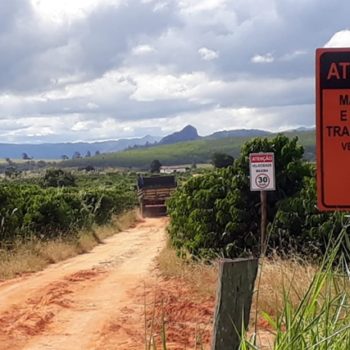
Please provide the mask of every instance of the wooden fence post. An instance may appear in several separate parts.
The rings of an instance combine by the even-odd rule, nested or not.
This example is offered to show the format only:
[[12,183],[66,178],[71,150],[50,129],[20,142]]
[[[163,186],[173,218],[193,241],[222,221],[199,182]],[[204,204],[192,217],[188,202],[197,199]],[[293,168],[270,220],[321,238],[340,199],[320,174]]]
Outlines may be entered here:
[[216,306],[212,344],[211,350],[238,350],[243,326],[247,329],[249,323],[250,311],[254,289],[254,286],[258,268],[258,259],[237,259],[233,260],[227,259],[220,260],[219,273],[219,283],[216,300]]
[[267,248],[267,237],[266,230],[268,222],[267,221],[267,191],[260,191],[261,205],[261,228],[260,233],[261,231],[260,244],[260,255],[261,257],[265,256]]

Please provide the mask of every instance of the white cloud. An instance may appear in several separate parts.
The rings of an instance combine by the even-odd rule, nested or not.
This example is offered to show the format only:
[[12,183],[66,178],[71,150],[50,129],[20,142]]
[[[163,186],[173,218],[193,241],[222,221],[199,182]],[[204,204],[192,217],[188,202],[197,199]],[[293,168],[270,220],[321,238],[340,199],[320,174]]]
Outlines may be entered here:
[[254,127],[277,129],[290,125],[313,125],[315,116],[311,107],[314,102],[314,50],[328,41],[327,46],[350,46],[349,30],[338,31],[348,27],[347,0],[297,0],[202,0],[9,0],[2,1],[0,17],[0,117],[0,134],[3,142],[24,140],[67,141],[142,136],[144,132],[165,133],[174,131],[191,121],[204,134],[223,128]]
[[302,56],[307,55],[307,51],[305,50],[295,50],[294,52],[288,53],[284,55],[279,59],[282,61],[290,61]]
[[270,53],[268,53],[264,55],[256,55],[251,58],[251,62],[254,63],[258,63],[258,64],[262,63],[262,64],[266,63],[270,63],[274,62],[274,58],[272,54]]
[[99,108],[98,104],[92,102],[88,102],[87,104],[87,108],[90,110],[97,110]]
[[148,45],[138,45],[132,49],[132,54],[135,55],[140,56],[149,54],[155,51],[155,50],[152,46]]
[[68,20],[73,20],[85,17],[93,10],[100,6],[107,5],[113,5],[118,6],[121,0],[58,0],[31,0],[31,3],[34,9],[43,19],[59,23],[64,22]]
[[335,48],[350,47],[350,30],[346,30],[348,29],[337,32],[331,38],[324,46],[324,47],[331,48]]
[[209,61],[217,59],[219,56],[219,55],[216,51],[209,49],[205,47],[203,47],[199,49],[198,52],[201,57],[201,59],[206,60],[204,61]]
[[200,0],[202,1],[194,0],[180,0],[179,3],[180,8],[184,11],[188,13],[194,14],[199,12],[208,11],[214,11],[219,8],[221,8],[226,4],[227,0]]
[[[165,135],[178,130],[186,125],[191,124],[196,126],[200,135],[208,135],[214,130],[223,130],[244,129],[249,128],[260,129],[275,132],[283,131],[301,126],[306,126],[313,125],[314,121],[312,116],[314,105],[295,105],[293,106],[270,107],[258,108],[249,108],[245,107],[233,108],[225,108],[217,106],[206,110],[193,113],[185,113],[172,117],[172,124],[166,123],[166,120],[159,120],[160,125],[163,125],[162,130]],[[280,123],[281,114],[285,117],[284,123]]]

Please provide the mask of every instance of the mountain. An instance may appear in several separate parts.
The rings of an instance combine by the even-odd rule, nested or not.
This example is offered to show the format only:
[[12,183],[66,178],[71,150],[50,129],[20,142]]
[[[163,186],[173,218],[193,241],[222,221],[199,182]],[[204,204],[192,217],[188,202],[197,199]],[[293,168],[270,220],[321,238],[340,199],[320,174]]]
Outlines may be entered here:
[[[239,157],[241,148],[243,144],[251,139],[251,137],[229,137],[218,139],[208,139],[203,137],[193,141],[180,142],[175,144],[160,144],[150,147],[142,147],[128,150],[121,152],[104,154],[97,157],[69,160],[59,163],[63,167],[84,167],[90,165],[103,168],[108,167],[120,167],[142,169],[146,170],[149,169],[151,162],[156,159],[160,161],[162,165],[185,165],[207,163],[211,161],[212,155],[216,152],[229,154],[235,158]],[[305,151],[304,158],[313,161],[315,160],[315,131],[308,131],[310,132],[289,133],[285,136],[292,137],[298,136],[300,144],[303,146]],[[274,137],[277,134],[270,134],[268,138]]]
[[166,136],[160,140],[159,144],[161,145],[178,143],[179,142],[191,141],[196,140],[200,138],[200,136],[199,136],[196,128],[190,125],[188,125],[179,131]]
[[212,134],[205,137],[205,139],[213,140],[225,138],[230,137],[261,137],[271,135],[271,132],[266,131],[257,129],[238,129],[234,130],[227,130],[216,132]]
[[[140,146],[137,148],[150,148],[149,152],[156,146],[168,145],[191,141],[231,139],[231,141],[236,138],[240,139],[273,135],[270,132],[256,129],[246,129],[228,130],[220,131],[204,137],[199,136],[196,128],[190,125],[188,125],[180,131],[171,134],[160,139],[159,137],[147,136],[141,138],[112,140],[108,141],[87,143],[88,142],[66,143],[27,144],[0,144],[0,158],[21,159],[23,152],[36,160],[45,159],[61,159],[63,155],[71,158],[74,153],[79,152],[83,158],[88,152],[93,156],[96,152],[105,153],[119,152],[135,146]],[[302,127],[294,130],[287,130],[284,132],[290,135],[296,134],[301,135],[315,135],[314,127],[308,128]],[[314,151],[313,147],[305,150],[308,154],[308,158],[312,159]],[[150,145],[151,143],[154,147],[141,147]]]
[[306,132],[315,131],[315,126],[310,126],[312,127],[299,127],[295,129],[291,129],[283,131],[283,133],[294,132]]
[[97,152],[103,153],[118,152],[137,145],[153,144],[160,139],[149,135],[141,138],[125,139],[89,143],[85,142],[69,143],[57,143],[35,144],[0,144],[0,158],[21,159],[24,152],[30,157],[32,157],[37,160],[44,159],[61,159],[62,155],[67,155],[70,159],[75,152],[79,152],[84,157],[89,151],[92,156]]

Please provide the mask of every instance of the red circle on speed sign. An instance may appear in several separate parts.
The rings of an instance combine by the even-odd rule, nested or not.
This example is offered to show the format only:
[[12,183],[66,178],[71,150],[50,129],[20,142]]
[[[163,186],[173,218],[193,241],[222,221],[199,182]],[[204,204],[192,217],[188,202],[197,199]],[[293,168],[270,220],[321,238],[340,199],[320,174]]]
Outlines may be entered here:
[[269,186],[270,182],[270,178],[268,174],[258,174],[255,179],[256,186],[262,189],[267,188]]

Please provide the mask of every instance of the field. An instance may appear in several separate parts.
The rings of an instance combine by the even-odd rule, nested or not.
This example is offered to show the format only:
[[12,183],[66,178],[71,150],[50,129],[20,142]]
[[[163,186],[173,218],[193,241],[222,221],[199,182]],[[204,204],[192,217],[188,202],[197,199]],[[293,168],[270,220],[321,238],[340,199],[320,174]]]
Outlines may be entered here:
[[[106,169],[111,168],[120,170],[133,168],[138,169],[148,170],[151,162],[155,159],[158,159],[162,165],[179,165],[188,164],[189,166],[201,164],[210,164],[212,156],[215,152],[231,154],[234,158],[239,156],[241,148],[245,142],[249,141],[252,138],[240,137],[229,137],[227,138],[212,140],[203,138],[199,140],[175,144],[158,146],[140,147],[119,152],[111,153],[106,153],[93,157],[62,161],[58,160],[32,160],[28,161],[22,160],[17,160],[11,161],[11,165],[4,159],[0,159],[0,172],[5,172],[5,170],[12,167],[18,171],[32,172],[33,171],[39,171],[44,168],[54,167],[71,168],[83,168],[89,166]],[[288,133],[286,135],[290,138],[297,136],[304,147],[305,151],[304,156],[307,160],[315,161],[315,131],[306,132]],[[274,137],[273,134],[268,137],[270,139]]]
[[23,242],[35,240],[49,240],[55,238],[77,239],[80,231],[92,229],[94,225],[101,225],[108,224],[114,215],[119,215],[128,210],[133,209],[136,203],[136,195],[134,190],[135,174],[112,173],[88,175],[77,175],[57,169],[48,170],[42,176],[7,179],[1,180],[0,194],[1,202],[0,214],[2,218],[0,230],[1,238],[0,244],[2,248],[10,247],[18,242]]
[[[210,140],[204,139],[188,142],[182,142],[177,144],[138,148],[116,153],[108,153],[87,159],[69,160],[63,162],[59,166],[70,167],[81,167],[91,165],[97,167],[120,166],[118,167],[148,169],[152,160],[157,159],[164,165],[198,164],[199,163],[210,163],[213,153],[217,152],[221,152],[229,154],[236,158],[239,156],[242,145],[251,138],[234,137],[236,138],[227,138],[215,140]],[[301,144],[305,147],[305,158],[311,160],[315,159],[315,132],[300,132],[298,133],[291,133],[285,134],[291,138],[298,135]],[[270,140],[274,135],[268,137]]]

